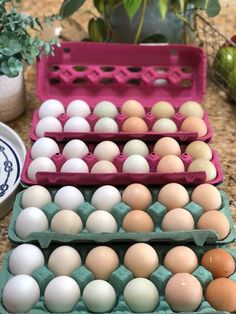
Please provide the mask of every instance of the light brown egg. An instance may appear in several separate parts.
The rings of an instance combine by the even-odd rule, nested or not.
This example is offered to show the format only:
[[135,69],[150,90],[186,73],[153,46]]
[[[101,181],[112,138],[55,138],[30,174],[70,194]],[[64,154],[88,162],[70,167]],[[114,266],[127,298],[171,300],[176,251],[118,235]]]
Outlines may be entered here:
[[204,111],[201,105],[198,103],[194,101],[188,101],[184,103],[183,103],[180,108],[179,111],[181,113],[186,117],[194,117],[203,118],[204,114]]
[[204,212],[212,210],[218,210],[221,208],[222,202],[221,195],[218,189],[214,186],[206,183],[207,184],[202,184],[196,187],[193,191],[191,195],[191,200],[202,207]]
[[188,168],[188,172],[192,172],[205,171],[206,175],[206,182],[208,182],[213,180],[216,178],[217,174],[216,168],[212,162],[208,160],[201,158],[200,159],[196,159],[192,161]]
[[189,195],[186,189],[181,185],[177,183],[169,183],[162,187],[158,194],[157,201],[166,206],[168,210],[175,208],[182,208],[186,206],[189,202]]
[[191,156],[193,160],[200,158],[205,158],[203,159],[211,160],[212,158],[212,151],[210,145],[202,141],[195,141],[191,143],[186,147],[185,152]]
[[177,273],[191,273],[197,268],[198,264],[198,259],[194,251],[188,247],[186,246],[176,246],[166,253],[164,260],[164,266],[170,271],[174,274]]
[[96,279],[108,280],[112,272],[116,270],[119,266],[119,258],[115,251],[109,247],[107,246],[97,246],[90,251],[87,256],[85,262],[86,267],[92,272]]
[[173,275],[167,283],[165,290],[165,298],[167,302],[175,312],[194,312],[199,306],[202,300],[203,294],[202,287],[200,283],[197,278],[190,274],[186,273],[180,273]]
[[170,118],[175,114],[175,110],[174,108],[169,102],[165,101],[160,101],[156,103],[152,106],[151,112],[153,113],[155,117],[159,119],[162,118]]
[[113,163],[107,160],[99,160],[101,161],[97,161],[93,166],[91,170],[91,173],[117,173],[117,170]]
[[219,278],[214,280],[208,285],[205,293],[205,297],[206,299],[215,310],[220,311],[226,311],[231,313],[235,313],[236,311],[236,284],[234,281],[227,278]]
[[131,99],[124,102],[121,108],[121,112],[129,117],[138,117],[143,118],[145,115],[145,110],[141,103],[135,100],[133,100]]
[[126,203],[129,206],[134,210],[146,210],[152,203],[152,197],[151,193],[148,188],[141,184],[137,183],[134,183],[126,187],[122,194],[122,202]]
[[138,133],[144,133],[148,132],[148,127],[144,120],[138,117],[128,117],[124,122],[122,126],[122,130],[123,132]]
[[151,218],[147,213],[142,210],[132,210],[134,211],[130,211],[124,218],[123,223],[123,228],[125,231],[132,232],[150,232],[154,231],[154,224]]
[[133,273],[135,277],[139,277],[148,278],[151,274],[151,273],[155,271],[159,265],[159,259],[157,254],[155,250],[149,244],[143,243],[137,243],[133,245],[129,247],[129,248],[126,252],[124,258],[124,265]]
[[153,152],[158,155],[162,157],[163,157],[167,155],[174,155],[179,156],[181,153],[180,145],[179,144],[175,139],[169,137],[166,137],[159,139],[156,143],[153,149]]
[[186,171],[185,170],[185,167],[183,161],[178,157],[174,155],[167,155],[163,157],[162,157],[158,163],[157,166],[156,172],[159,173],[173,173],[177,172],[177,173]]
[[189,231],[194,229],[194,220],[190,212],[185,209],[181,208],[176,208],[171,210],[164,216],[161,227],[163,231]]
[[218,235],[219,236],[219,240],[222,240],[228,236],[230,230],[230,226],[229,222],[227,218],[224,214],[219,211],[208,211],[203,214],[199,219],[197,223],[197,228],[200,229],[207,229],[214,230]]
[[206,135],[207,133],[207,126],[205,122],[201,118],[193,117],[189,117],[185,119],[181,125],[181,131],[188,132],[197,132],[198,136],[198,137],[202,137]]
[[205,252],[201,259],[201,265],[203,266],[212,273],[214,279],[218,278],[227,277],[228,277],[234,273],[235,269],[235,262],[231,254],[225,250],[220,248],[215,248],[217,249],[212,249]]

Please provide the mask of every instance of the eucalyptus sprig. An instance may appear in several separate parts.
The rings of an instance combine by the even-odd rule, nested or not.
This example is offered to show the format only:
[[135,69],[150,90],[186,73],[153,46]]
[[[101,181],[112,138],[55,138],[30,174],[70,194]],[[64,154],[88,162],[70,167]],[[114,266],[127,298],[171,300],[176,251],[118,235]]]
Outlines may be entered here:
[[[53,46],[58,43],[55,39],[51,39],[49,42],[45,42],[39,37],[39,33],[43,30],[43,25],[38,18],[17,11],[16,4],[21,1],[18,0],[14,1],[0,0],[0,75],[5,75],[9,77],[14,77],[18,75],[20,71],[22,71],[25,63],[33,64],[37,56],[39,56],[42,50],[43,50],[46,55],[53,53]],[[53,21],[59,17],[55,15],[53,15],[49,18],[45,22]]]

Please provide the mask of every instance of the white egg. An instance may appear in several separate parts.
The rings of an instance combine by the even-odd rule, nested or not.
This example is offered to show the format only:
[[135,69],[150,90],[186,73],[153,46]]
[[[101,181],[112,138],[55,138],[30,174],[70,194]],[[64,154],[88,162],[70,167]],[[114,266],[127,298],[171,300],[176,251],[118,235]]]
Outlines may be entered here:
[[60,313],[71,312],[75,306],[79,302],[80,296],[80,288],[75,280],[67,276],[59,276],[50,281],[45,290],[44,297],[44,301],[47,308],[50,312],[56,313]]
[[59,101],[55,99],[48,99],[42,103],[38,111],[39,118],[41,119],[47,117],[57,117],[65,113],[65,110],[63,104]]
[[83,292],[83,300],[88,310],[94,313],[102,313],[106,312],[106,313],[111,311],[115,305],[116,301],[116,293],[114,289],[111,284],[103,280],[97,279],[99,280],[94,280],[87,284]]
[[57,248],[51,253],[51,254],[48,261],[48,268],[53,272],[55,276],[68,276],[77,268],[81,266],[81,258],[79,254],[73,247],[67,246],[61,246]]
[[176,132],[178,130],[176,125],[175,122],[170,119],[166,118],[162,118],[158,120],[153,124],[152,131],[157,132]]
[[64,126],[64,132],[90,132],[91,130],[89,123],[85,118],[81,117],[72,117],[67,120]]
[[119,131],[119,129],[117,123],[113,119],[108,117],[104,117],[104,118],[99,119],[96,123],[94,127],[94,131],[96,132],[107,133],[114,133]]
[[135,154],[142,155],[140,156],[147,157],[149,153],[149,151],[148,146],[142,141],[138,139],[134,139],[129,141],[124,145],[123,149],[123,153],[128,156]]
[[39,185],[35,185],[30,187],[25,190],[24,191],[21,202],[22,204],[22,208],[33,207],[41,208],[52,201],[52,200],[51,196],[49,192],[45,187]]
[[62,153],[62,154],[66,159],[75,158],[82,158],[89,153],[89,151],[87,145],[82,141],[78,139],[76,139],[69,141],[64,147]]
[[71,158],[66,161],[61,168],[60,172],[84,173],[88,173],[89,171],[87,164],[81,159],[79,158]]
[[42,252],[37,246],[30,244],[22,244],[15,248],[12,252],[9,259],[9,270],[13,275],[24,274],[31,275],[35,270],[39,268],[45,264],[44,256]]
[[61,209],[75,210],[75,209],[85,201],[84,198],[83,194],[80,191],[80,190],[75,187],[71,186],[65,186],[61,188],[56,192],[54,199],[55,204]]
[[86,229],[89,231],[87,232],[96,233],[111,232],[109,233],[117,232],[117,224],[115,219],[109,212],[102,210],[97,210],[90,214],[86,222]]
[[50,138],[43,137],[41,138],[40,138],[33,143],[31,150],[31,158],[34,159],[38,158],[39,157],[49,157],[49,158],[56,154],[60,152],[58,144],[52,139]]
[[15,225],[15,230],[17,235],[22,239],[26,239],[28,235],[32,233],[33,232],[44,232],[48,230],[48,220],[46,216],[42,210],[35,207],[28,207],[21,211],[16,220]]
[[91,204],[98,210],[104,210],[110,212],[115,205],[121,202],[121,195],[118,189],[113,186],[109,185],[104,185],[96,190],[93,194],[91,201]]
[[61,123],[57,118],[53,117],[46,117],[42,119],[38,121],[38,122],[35,129],[35,134],[39,137],[44,137],[45,133],[48,132],[62,132],[62,127]]
[[56,167],[54,163],[50,158],[46,157],[38,157],[31,162],[28,168],[27,173],[28,178],[33,181],[36,181],[36,174],[39,172],[56,172]]
[[108,101],[102,101],[98,103],[97,104],[94,109],[93,113],[98,116],[102,118],[102,117],[106,117],[113,118],[118,114],[118,111],[116,107],[112,102]]
[[101,160],[97,162],[92,166],[91,173],[117,173],[117,170],[113,163],[107,160]]
[[135,278],[128,282],[128,283],[125,288],[123,293],[125,302],[126,302],[132,312],[141,313],[150,313],[154,311],[158,304],[159,300],[159,294],[157,289],[155,285],[149,280],[145,278]]
[[112,161],[120,152],[118,145],[111,141],[104,141],[100,143],[95,147],[94,152],[93,152],[97,159],[98,160],[105,160]]
[[2,300],[3,304],[7,311],[11,313],[22,313],[29,312],[35,304],[39,301],[40,297],[40,289],[38,284],[35,279],[27,275],[18,275],[11,278],[6,284],[3,289],[2,296]]
[[81,100],[77,99],[79,100],[73,100],[68,106],[66,110],[66,114],[70,117],[74,117],[77,116],[85,118],[89,115],[90,115],[91,111],[89,106],[85,101]]
[[135,154],[130,156],[124,161],[123,168],[123,172],[128,173],[149,173],[150,169],[149,165],[147,161],[144,157],[140,155]]
[[81,219],[78,214],[71,210],[66,210],[66,209],[60,211],[53,216],[51,223],[51,230],[55,232],[67,234],[76,234],[80,233],[83,228],[83,224]]

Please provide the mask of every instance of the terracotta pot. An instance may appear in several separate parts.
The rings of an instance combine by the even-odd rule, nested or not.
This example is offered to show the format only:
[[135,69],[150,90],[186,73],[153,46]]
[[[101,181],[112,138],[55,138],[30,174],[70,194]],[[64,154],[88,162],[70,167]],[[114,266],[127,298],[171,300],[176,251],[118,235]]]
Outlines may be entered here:
[[25,88],[23,71],[21,71],[17,77],[11,78],[4,75],[0,75],[0,122],[8,122],[15,119],[20,116],[23,112],[25,108],[26,99],[25,94]]

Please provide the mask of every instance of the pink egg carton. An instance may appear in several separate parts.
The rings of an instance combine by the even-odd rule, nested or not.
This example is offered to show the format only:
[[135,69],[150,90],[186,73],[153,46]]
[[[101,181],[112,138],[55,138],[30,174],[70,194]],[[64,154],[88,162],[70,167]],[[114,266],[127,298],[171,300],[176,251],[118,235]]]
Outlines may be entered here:
[[[110,139],[122,141],[133,138],[139,138],[145,140],[156,140],[161,137],[168,136],[184,141],[192,141],[198,139],[209,141],[212,136],[212,130],[209,121],[207,112],[205,112],[203,119],[207,127],[207,134],[201,137],[195,132],[184,132],[179,130],[180,126],[184,119],[183,115],[178,112],[179,107],[185,102],[190,100],[202,103],[205,94],[206,82],[206,56],[204,50],[198,47],[189,45],[140,45],[73,42],[63,42],[60,47],[55,47],[55,55],[47,57],[43,56],[41,60],[37,62],[37,94],[42,101],[49,99],[57,99],[63,103],[66,108],[72,100],[79,99],[86,101],[92,110],[98,102],[105,100],[110,101],[116,105],[119,110],[124,102],[129,99],[134,99],[140,102],[144,107],[146,112],[145,121],[149,129],[147,133],[132,133],[120,131],[126,116],[119,113],[115,118],[119,128],[119,132],[113,133],[103,133],[93,132],[93,128],[98,118],[93,112],[87,119],[91,127],[91,132],[48,132],[44,135],[61,141],[77,138],[88,141],[97,141]],[[150,112],[151,106],[161,100],[169,101],[174,107],[176,112],[173,118],[179,131],[172,133],[163,133],[151,131],[155,118]],[[38,138],[34,131],[39,119],[37,110],[34,114],[30,135],[32,141]],[[67,114],[63,114],[58,118],[63,126],[68,118]]]
[[[192,160],[192,157],[186,153],[182,153],[180,157],[184,164],[185,168],[185,172],[165,173],[157,173],[156,170],[160,157],[154,153],[149,154],[146,159],[148,162],[150,168],[150,172],[146,173],[126,173],[122,172],[122,167],[124,162],[127,157],[125,154],[121,153],[114,158],[113,163],[117,169],[117,173],[91,173],[59,172],[66,159],[61,153],[56,154],[50,158],[54,162],[57,172],[37,172],[35,181],[29,179],[27,175],[28,168],[32,160],[31,157],[31,150],[28,150],[21,176],[22,182],[28,185],[40,184],[44,186],[57,185],[78,185],[89,186],[109,184],[118,185],[136,183],[161,185],[173,182],[189,185],[198,185],[206,182],[206,175],[205,171],[191,172],[186,171]],[[207,182],[211,184],[220,184],[223,180],[223,175],[218,156],[215,150],[212,150],[212,159],[211,161],[215,166],[217,174],[215,179]],[[86,163],[90,171],[97,160],[93,153],[89,153],[82,158]]]

